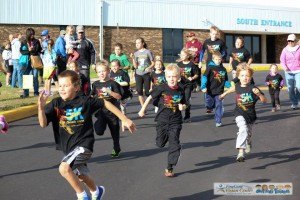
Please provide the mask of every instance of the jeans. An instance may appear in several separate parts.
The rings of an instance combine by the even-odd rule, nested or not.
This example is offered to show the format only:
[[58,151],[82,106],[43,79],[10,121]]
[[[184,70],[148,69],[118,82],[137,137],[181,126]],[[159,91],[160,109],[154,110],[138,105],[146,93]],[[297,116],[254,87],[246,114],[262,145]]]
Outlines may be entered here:
[[211,110],[215,108],[215,119],[216,123],[221,123],[221,120],[223,116],[223,101],[219,99],[219,95],[210,95],[206,93],[205,97],[205,101],[206,107],[207,109]]
[[12,88],[16,87],[16,82],[18,82],[18,86],[20,89],[19,79],[17,78],[19,78],[18,74],[20,73],[18,72],[19,66],[19,60],[17,59],[13,59],[12,62],[13,62],[13,66],[12,79],[11,86]]
[[289,97],[292,103],[292,105],[297,106],[300,99],[300,72],[295,74],[286,72],[285,73],[286,82],[289,94]]

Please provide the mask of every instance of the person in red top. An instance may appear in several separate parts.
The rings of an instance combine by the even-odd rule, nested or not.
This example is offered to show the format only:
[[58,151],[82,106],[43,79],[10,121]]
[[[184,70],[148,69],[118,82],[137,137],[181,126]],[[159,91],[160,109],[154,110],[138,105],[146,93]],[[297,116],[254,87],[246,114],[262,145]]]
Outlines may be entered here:
[[[188,41],[186,42],[185,47],[186,48],[195,54],[193,54],[194,58],[193,63],[197,65],[198,65],[200,56],[200,53],[202,49],[202,44],[196,37],[194,32],[189,32],[191,33],[188,33],[186,37],[187,37]],[[198,78],[195,82],[195,88],[198,92],[200,87],[199,87],[201,83],[200,84],[201,76],[201,70],[199,70]]]

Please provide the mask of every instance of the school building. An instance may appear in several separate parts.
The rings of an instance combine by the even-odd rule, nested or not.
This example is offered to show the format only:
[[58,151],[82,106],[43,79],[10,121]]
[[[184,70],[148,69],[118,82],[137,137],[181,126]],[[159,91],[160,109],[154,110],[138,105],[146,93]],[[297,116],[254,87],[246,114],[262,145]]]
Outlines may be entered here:
[[0,43],[7,39],[9,34],[24,33],[27,27],[35,28],[37,38],[43,29],[48,29],[52,38],[58,37],[60,29],[65,29],[66,25],[84,25],[86,29],[86,36],[93,41],[100,56],[107,58],[113,50],[113,46],[117,41],[123,44],[126,55],[135,51],[135,39],[139,37],[145,38],[149,48],[156,55],[162,56],[165,62],[173,62],[178,58],[178,54],[186,42],[186,36],[189,31],[195,32],[198,39],[202,42],[209,37],[209,29],[213,24],[221,30],[221,38],[225,41],[229,53],[234,46],[235,38],[240,35],[244,36],[246,48],[252,53],[255,63],[270,63],[279,62],[279,57],[282,50],[286,45],[287,35],[291,33],[300,34],[300,9],[289,7],[279,7],[226,3],[222,3],[210,1],[190,0],[92,0],[85,1],[79,0],[53,0],[49,1],[35,0],[1,0],[0,15]]

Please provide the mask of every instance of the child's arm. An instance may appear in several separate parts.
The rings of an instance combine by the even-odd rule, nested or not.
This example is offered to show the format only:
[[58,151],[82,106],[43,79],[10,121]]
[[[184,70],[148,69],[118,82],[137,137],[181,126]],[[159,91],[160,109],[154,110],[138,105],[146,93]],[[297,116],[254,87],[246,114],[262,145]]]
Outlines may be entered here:
[[267,102],[267,98],[262,94],[258,88],[253,88],[252,90],[254,94],[256,94],[259,98],[261,102],[266,103]]
[[106,109],[110,111],[119,118],[122,122],[122,126],[124,126],[128,128],[131,133],[133,133],[136,129],[136,127],[134,123],[129,119],[117,108],[111,103],[108,101],[104,100],[104,105],[106,108]]
[[107,92],[109,95],[118,100],[121,99],[121,95],[118,93],[114,92],[108,88],[102,88],[103,93],[104,92]]
[[138,65],[135,59],[135,57],[133,53],[131,53],[130,56],[132,60],[133,65],[135,69],[139,66]]
[[44,92],[43,90],[39,96],[38,103],[38,116],[39,122],[41,127],[43,128],[47,126],[47,120],[45,112],[45,108],[46,102],[49,96],[45,94],[45,90]]
[[233,86],[230,88],[218,97],[221,99],[224,99],[226,95],[227,95],[231,93],[235,92],[235,86]]
[[145,111],[148,105],[152,99],[152,97],[150,94],[144,103],[141,109],[138,114],[141,118],[142,117],[145,115]]

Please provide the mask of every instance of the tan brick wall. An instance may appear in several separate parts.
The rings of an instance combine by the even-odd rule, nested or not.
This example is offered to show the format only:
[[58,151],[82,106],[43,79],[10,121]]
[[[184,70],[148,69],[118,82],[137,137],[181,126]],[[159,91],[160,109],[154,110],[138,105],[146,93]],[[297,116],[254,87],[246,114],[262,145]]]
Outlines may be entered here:
[[114,44],[118,42],[119,44],[120,42],[123,46],[123,51],[128,57],[130,53],[134,53],[136,50],[135,44],[135,40],[140,37],[144,38],[149,50],[151,50],[155,56],[157,55],[162,56],[162,29],[140,28],[134,28],[120,27],[118,30],[117,27],[105,27],[104,30],[104,58],[109,58],[109,56],[114,50]]
[[[276,57],[276,63],[280,63],[280,56],[282,51],[287,44],[287,40],[288,34],[283,34],[285,35],[277,35],[276,38],[276,46],[275,44],[276,51],[275,49]],[[300,38],[300,35],[296,35],[299,41]]]

